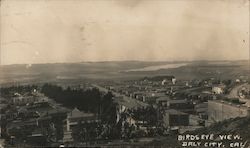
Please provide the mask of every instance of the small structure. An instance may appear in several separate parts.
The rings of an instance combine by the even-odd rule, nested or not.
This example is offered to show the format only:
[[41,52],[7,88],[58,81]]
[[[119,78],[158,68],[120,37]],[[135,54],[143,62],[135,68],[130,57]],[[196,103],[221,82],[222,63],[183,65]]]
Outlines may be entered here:
[[224,90],[226,86],[222,84],[218,84],[220,85],[213,86],[212,89],[212,93],[217,94],[223,94],[224,92]]
[[35,145],[39,144],[41,146],[45,146],[47,141],[47,139],[46,135],[44,135],[42,130],[35,129],[31,134],[27,136],[27,142],[33,144],[37,144]]
[[169,96],[163,96],[165,97],[160,97],[156,99],[156,104],[157,104],[163,107],[167,107],[167,102],[171,100]]
[[64,131],[63,141],[64,143],[68,143],[73,142],[73,139],[71,134],[73,133],[70,131]]
[[178,111],[173,109],[168,109],[170,110],[166,110],[164,115],[163,116],[163,122],[165,127],[178,126],[188,126],[189,124],[189,114]]
[[177,80],[176,78],[172,78],[172,84],[175,85]]

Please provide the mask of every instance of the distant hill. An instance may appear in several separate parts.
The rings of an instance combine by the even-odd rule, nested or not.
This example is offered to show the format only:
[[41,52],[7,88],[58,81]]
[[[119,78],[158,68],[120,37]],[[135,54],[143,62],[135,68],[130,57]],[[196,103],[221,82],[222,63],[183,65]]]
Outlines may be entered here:
[[144,80],[155,81],[163,81],[164,79],[167,80],[171,81],[174,77],[175,78],[174,76],[170,76],[166,75],[167,76],[159,76],[149,77],[145,77],[140,80]]
[[[132,61],[111,61],[109,62],[93,62],[71,63],[38,64],[18,65],[12,65],[0,66],[0,84],[9,83],[34,83],[41,82],[39,83],[47,82],[68,81],[66,82],[72,81],[81,82],[78,80],[121,80],[136,79],[140,79],[144,77],[151,77],[164,75],[175,76],[178,80],[183,79],[187,80],[194,79],[211,78],[211,77],[223,79],[229,79],[238,77],[242,75],[248,75],[248,61],[222,61],[218,62],[214,61],[205,61],[183,62],[154,62]],[[177,64],[179,63],[186,63],[187,65],[179,67],[166,69],[161,69],[149,71],[136,71],[133,69],[139,69],[147,67],[158,66],[169,64]],[[128,71],[132,69],[134,71]]]

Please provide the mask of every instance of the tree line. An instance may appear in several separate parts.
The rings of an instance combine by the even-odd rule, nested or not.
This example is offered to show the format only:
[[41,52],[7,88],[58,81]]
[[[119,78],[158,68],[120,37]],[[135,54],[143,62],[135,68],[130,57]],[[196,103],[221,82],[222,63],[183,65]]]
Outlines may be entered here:
[[111,92],[104,94],[102,94],[97,88],[85,89],[87,90],[81,89],[73,89],[69,87],[65,89],[59,86],[50,84],[46,84],[42,86],[41,91],[44,95],[52,99],[66,107],[70,108],[74,108],[76,107],[80,110],[93,113],[100,115],[103,119],[104,121],[113,122],[115,121],[115,117],[116,105],[113,101],[113,96]]

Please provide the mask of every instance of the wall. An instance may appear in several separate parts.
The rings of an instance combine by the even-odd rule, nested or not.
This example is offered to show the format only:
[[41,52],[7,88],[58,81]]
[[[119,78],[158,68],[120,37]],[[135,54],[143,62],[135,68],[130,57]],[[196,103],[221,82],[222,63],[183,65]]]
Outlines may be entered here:
[[209,100],[208,103],[208,119],[215,122],[222,121],[226,119],[234,118],[239,117],[245,117],[250,115],[250,108],[248,108],[244,106],[238,106],[234,104],[230,104],[227,102],[222,102],[218,100]]

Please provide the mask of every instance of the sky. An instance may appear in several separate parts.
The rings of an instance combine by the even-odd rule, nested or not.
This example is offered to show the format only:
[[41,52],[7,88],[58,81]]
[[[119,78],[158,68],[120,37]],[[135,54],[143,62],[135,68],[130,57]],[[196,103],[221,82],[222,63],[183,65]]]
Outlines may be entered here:
[[1,14],[0,33],[1,37],[0,52],[0,64],[4,65],[15,64],[53,63],[70,62],[97,61],[114,61],[130,60],[153,61],[172,61],[195,60],[235,60],[248,59],[249,53],[249,0],[1,0]]

